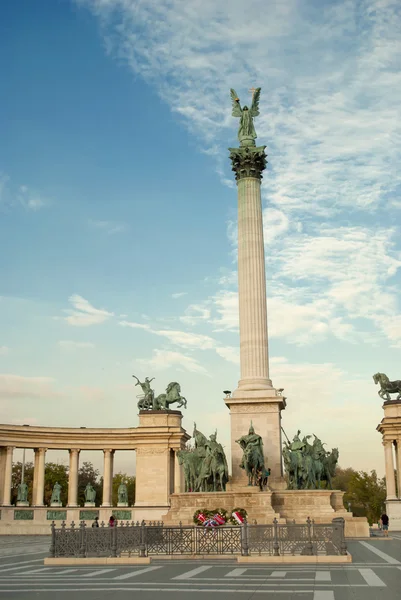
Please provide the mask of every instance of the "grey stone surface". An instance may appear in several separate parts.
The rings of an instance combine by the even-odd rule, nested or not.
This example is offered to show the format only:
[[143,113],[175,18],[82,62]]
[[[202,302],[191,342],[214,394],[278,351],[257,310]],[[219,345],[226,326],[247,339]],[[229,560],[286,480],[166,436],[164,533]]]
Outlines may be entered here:
[[393,539],[385,540],[374,539],[364,543],[356,541],[349,543],[349,549],[354,558],[351,565],[295,565],[279,564],[275,565],[237,564],[234,560],[180,561],[153,561],[151,565],[125,566],[91,566],[43,567],[43,560],[51,538],[40,536],[3,536],[0,540],[0,599],[30,600],[35,597],[41,598],[73,598],[77,600],[155,600],[161,597],[167,600],[186,599],[196,592],[196,597],[214,600],[225,598],[297,600],[396,600],[401,597],[401,533],[392,533]]

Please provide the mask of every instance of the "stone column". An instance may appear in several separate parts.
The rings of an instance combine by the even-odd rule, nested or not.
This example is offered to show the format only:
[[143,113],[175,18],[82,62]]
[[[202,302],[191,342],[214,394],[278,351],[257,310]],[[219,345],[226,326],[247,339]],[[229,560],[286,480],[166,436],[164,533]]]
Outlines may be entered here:
[[225,403],[230,409],[231,431],[232,479],[233,487],[247,485],[247,479],[243,470],[239,467],[242,457],[242,450],[235,440],[248,433],[251,420],[256,432],[263,438],[265,465],[271,468],[270,486],[274,489],[280,489],[285,486],[282,474],[282,460],[280,422],[281,410],[285,408],[285,399],[273,388],[269,372],[266,285],[262,208],[260,191],[262,175],[266,165],[265,146],[258,147],[244,145],[239,148],[230,148],[230,156],[238,187],[238,281],[240,344],[240,379],[236,390],[225,398]]
[[35,506],[37,495],[37,483],[38,479],[39,463],[39,448],[35,448],[34,451],[34,468],[33,479],[32,500],[32,504]]
[[[37,470],[36,491],[36,496],[34,499],[34,505],[39,507],[44,506],[44,490],[45,470],[45,466],[46,448],[38,448],[38,466]],[[35,455],[35,463],[36,461],[36,453]]]
[[110,449],[104,449],[104,460],[103,483],[103,496],[102,507],[108,507],[112,506],[112,485],[113,473],[114,451]]
[[183,493],[185,488],[184,487],[184,478],[183,465],[180,465],[178,459],[177,454],[178,450],[174,450],[174,493]]
[[69,470],[68,497],[68,507],[78,507],[78,479],[79,457],[80,449],[72,449],[68,451],[70,452]]
[[387,500],[392,499],[396,499],[396,491],[394,471],[393,451],[392,447],[394,442],[386,440],[383,443],[385,451],[385,464],[386,482],[387,496]]
[[12,474],[12,467],[13,453],[14,447],[6,446],[4,453],[4,466],[3,475],[2,490],[3,492],[1,506],[11,506],[11,496]]
[[398,498],[401,499],[401,438],[398,438],[396,444],[396,466],[397,474]]

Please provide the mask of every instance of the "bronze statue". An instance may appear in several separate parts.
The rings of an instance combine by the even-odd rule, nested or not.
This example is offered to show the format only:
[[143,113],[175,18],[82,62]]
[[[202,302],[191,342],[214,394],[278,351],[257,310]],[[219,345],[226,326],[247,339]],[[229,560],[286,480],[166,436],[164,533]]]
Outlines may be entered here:
[[185,397],[181,396],[181,390],[179,382],[170,382],[166,389],[166,393],[161,394],[156,397],[153,389],[151,389],[150,384],[155,378],[150,379],[146,377],[144,382],[141,382],[134,374],[133,376],[137,381],[136,386],[138,385],[142,388],[143,394],[139,396],[139,400],[137,405],[139,410],[168,410],[171,404],[177,403],[177,408],[183,407],[187,408],[187,401]]
[[17,501],[25,503],[28,499],[28,487],[26,483],[22,482],[18,485],[17,492]]
[[61,503],[61,498],[60,500],[61,492],[61,485],[57,482],[56,482],[53,488],[51,498],[51,503]]
[[96,496],[96,492],[92,485],[88,481],[88,483],[85,489],[85,501],[88,503],[95,503]]
[[243,455],[240,465],[241,468],[245,469],[248,477],[248,486],[258,485],[258,473],[265,468],[263,445],[263,441],[260,435],[256,434],[252,422],[251,422],[248,434],[235,441],[242,447]]
[[127,504],[128,502],[128,496],[127,485],[123,482],[121,482],[118,488],[117,495],[118,493],[118,503]]
[[388,401],[392,399],[391,398],[390,394],[398,393],[396,400],[401,400],[401,380],[390,381],[386,374],[382,373],[376,373],[373,378],[375,384],[380,384],[380,389],[377,394],[383,399]]
[[155,378],[150,379],[146,376],[144,382],[141,382],[135,375],[131,376],[137,380],[135,387],[139,385],[142,389],[143,395],[138,403],[138,408],[143,410],[146,409],[154,409],[154,390],[150,388],[150,384]]
[[321,481],[327,481],[327,489],[332,489],[332,483],[339,456],[338,448],[335,448],[330,452],[324,449],[324,445],[318,437],[313,434],[314,440],[312,445],[308,441],[312,436],[306,436],[301,440],[299,435],[300,431],[298,430],[291,443],[288,438],[284,443],[283,452],[284,465],[288,480],[288,489],[319,489]]
[[253,122],[253,118],[259,115],[259,103],[261,88],[257,88],[256,90],[252,90],[253,92],[251,108],[249,109],[246,105],[241,109],[240,101],[237,94],[234,89],[230,89],[233,107],[232,112],[232,116],[240,118],[238,133],[238,138],[240,142],[240,146],[255,146],[255,140],[257,136]]

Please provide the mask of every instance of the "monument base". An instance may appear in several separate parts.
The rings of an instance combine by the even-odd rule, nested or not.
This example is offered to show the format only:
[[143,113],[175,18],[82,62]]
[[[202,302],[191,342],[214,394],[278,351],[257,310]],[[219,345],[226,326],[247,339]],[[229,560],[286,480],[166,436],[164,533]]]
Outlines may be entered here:
[[269,523],[275,518],[280,518],[279,514],[275,512],[272,506],[272,492],[268,491],[262,492],[256,487],[251,487],[240,490],[221,492],[211,492],[189,493],[172,494],[170,497],[171,505],[170,510],[163,517],[164,522],[170,524],[177,524],[180,522],[185,525],[189,525],[193,524],[193,517],[195,510],[202,509],[212,510],[222,508],[226,510],[230,515],[234,508],[243,508],[247,511],[249,523],[255,520],[261,523]]
[[16,506],[21,507],[19,506],[23,507],[27,507],[29,506],[29,502],[27,501],[17,501]]
[[129,506],[127,502],[118,502],[117,505],[117,507],[127,507]]
[[62,507],[62,503],[60,502],[51,502],[50,506],[53,507]]
[[84,505],[84,507],[93,507],[91,508],[95,507],[95,503],[93,502],[85,502]]
[[386,513],[389,518],[389,529],[393,531],[401,531],[401,499],[394,500],[386,500]]

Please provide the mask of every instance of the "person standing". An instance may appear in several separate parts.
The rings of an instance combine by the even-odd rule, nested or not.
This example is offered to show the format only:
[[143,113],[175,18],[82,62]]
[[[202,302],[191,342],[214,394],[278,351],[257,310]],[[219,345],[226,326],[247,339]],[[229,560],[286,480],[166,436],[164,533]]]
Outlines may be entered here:
[[92,528],[98,528],[99,526],[99,517],[95,517],[95,518],[92,524]]
[[388,537],[389,522],[389,518],[387,514],[385,513],[383,513],[381,517],[382,529],[384,533],[384,537]]

